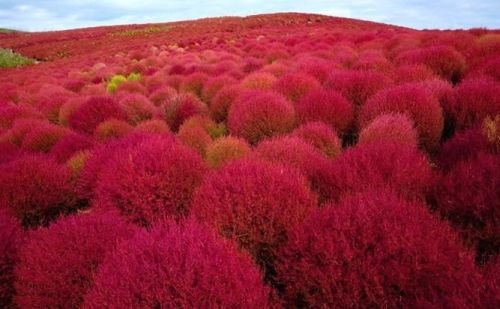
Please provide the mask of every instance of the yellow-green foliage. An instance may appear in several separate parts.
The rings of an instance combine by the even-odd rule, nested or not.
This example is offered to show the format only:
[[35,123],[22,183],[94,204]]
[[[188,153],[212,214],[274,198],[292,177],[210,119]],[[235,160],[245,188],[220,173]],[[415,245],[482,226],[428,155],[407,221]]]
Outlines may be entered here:
[[138,81],[142,78],[140,73],[133,73],[135,72],[131,73],[126,77],[125,76],[120,74],[114,75],[108,83],[107,86],[107,91],[110,93],[115,93],[120,84],[126,81]]
[[0,67],[7,68],[15,67],[23,65],[33,64],[34,60],[28,58],[16,53],[9,49],[6,49],[0,48]]

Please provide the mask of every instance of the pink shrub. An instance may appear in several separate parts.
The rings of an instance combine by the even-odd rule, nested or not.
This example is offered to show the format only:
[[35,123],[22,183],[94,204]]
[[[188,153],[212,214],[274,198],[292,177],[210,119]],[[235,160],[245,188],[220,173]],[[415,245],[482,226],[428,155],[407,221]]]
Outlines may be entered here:
[[298,173],[282,166],[249,159],[242,159],[228,163],[222,168],[208,175],[194,195],[192,206],[192,214],[217,230],[222,236],[235,240],[240,246],[251,254],[257,263],[263,267],[268,276],[272,276],[272,266],[277,249],[285,242],[289,228],[295,224],[302,221],[316,205],[316,201],[307,186],[305,179]]
[[26,244],[19,250],[19,261],[15,271],[16,279],[15,283],[16,289],[15,303],[20,308],[78,308],[81,304],[86,291],[91,287],[96,269],[103,260],[107,252],[111,252],[119,241],[132,237],[136,228],[125,223],[119,216],[110,213],[104,214],[91,213],[71,216],[62,218],[48,227],[30,233]]
[[213,168],[219,168],[231,161],[242,158],[249,155],[252,151],[250,147],[246,141],[242,139],[230,136],[226,137],[221,137],[216,139],[207,146],[206,151],[206,160],[209,166]]
[[135,128],[135,132],[142,133],[159,133],[157,134],[169,133],[170,129],[165,121],[160,119],[150,119],[152,120],[147,120],[139,123]]
[[116,89],[116,93],[117,95],[128,94],[133,94],[146,95],[148,91],[147,92],[147,88],[143,86],[140,82],[133,80],[127,80],[122,82],[118,85]]
[[43,152],[49,152],[53,146],[70,133],[70,131],[66,128],[51,124],[47,124],[43,125],[40,125],[33,128],[24,136],[21,147],[28,150]]
[[0,258],[0,306],[3,308],[14,308],[12,303],[15,292],[14,285],[14,268],[17,262],[18,251],[21,246],[23,235],[21,227],[17,221],[3,210],[0,210],[0,235],[2,235],[0,238]]
[[18,158],[19,157],[24,154],[24,151],[17,146],[9,142],[3,141],[1,142],[0,143],[0,165],[11,161]]
[[288,307],[341,308],[381,307],[396,308],[425,308],[438,307],[442,308],[473,307],[479,306],[480,296],[477,287],[482,282],[474,266],[472,255],[461,246],[456,236],[447,225],[439,221],[428,212],[425,205],[408,203],[387,191],[369,191],[362,194],[347,198],[337,205],[329,205],[317,211],[302,224],[297,225],[290,233],[288,242],[279,253],[277,260],[277,276],[283,288],[283,297]]
[[418,144],[417,130],[414,127],[413,121],[403,114],[397,113],[391,113],[389,114],[383,114],[377,117],[365,127],[361,131],[359,135],[358,143],[363,144],[372,142],[389,141],[402,144],[403,145],[416,148]]
[[0,193],[0,209],[6,208],[26,226],[35,226],[40,224],[44,224],[55,217],[60,213],[70,211],[74,206],[74,195],[70,183],[70,173],[65,167],[56,163],[53,159],[43,155],[28,155],[0,166]]
[[354,117],[353,105],[338,92],[334,90],[327,90],[317,89],[308,93],[299,100],[296,105],[297,116],[300,122],[321,121],[330,125],[341,135],[345,134],[352,128]]
[[423,86],[418,84],[406,84],[397,86],[381,91],[369,99],[363,107],[359,116],[359,123],[361,127],[365,126],[379,115],[389,113],[401,113],[413,120],[419,136],[419,144],[428,150],[433,151],[438,147],[444,124],[442,109],[436,97],[427,89]]
[[433,46],[405,51],[400,54],[396,57],[395,62],[399,64],[424,64],[430,68],[437,75],[446,80],[456,83],[460,80],[465,68],[466,62],[464,56],[453,48],[445,45],[438,46]]
[[347,150],[333,162],[332,167],[328,172],[330,177],[325,179],[325,187],[330,188],[329,197],[336,202],[344,196],[370,189],[389,187],[402,196],[409,199],[423,200],[432,187],[433,177],[430,165],[425,155],[412,147],[406,147],[398,143],[387,141],[380,141],[357,146]]
[[475,157],[458,163],[450,172],[440,179],[436,188],[434,196],[438,211],[454,225],[468,242],[477,246],[479,258],[489,254],[498,254],[500,250],[500,242],[498,236],[500,232],[500,172],[500,157],[496,155],[481,153]]
[[308,122],[303,124],[294,130],[291,135],[298,137],[310,144],[319,150],[323,153],[329,158],[333,158],[337,157],[340,153],[342,149],[342,142],[338,137],[336,132],[328,125],[322,122]]
[[126,135],[131,132],[132,132],[133,128],[128,122],[122,120],[112,119],[114,118],[103,121],[96,128],[94,132],[94,136],[97,142],[106,142],[111,139],[115,139]]
[[103,208],[118,208],[121,213],[132,221],[148,225],[155,221],[167,218],[183,218],[189,213],[189,206],[194,190],[200,183],[207,169],[200,156],[190,149],[177,143],[172,137],[161,137],[157,136],[146,138],[134,146],[115,153],[112,159],[108,161],[99,174],[96,190],[96,206]]
[[217,238],[213,232],[193,222],[189,221],[181,226],[173,224],[155,226],[151,231],[140,231],[131,239],[120,244],[116,251],[107,257],[99,269],[93,286],[85,297],[83,308],[100,308],[104,307],[121,308],[150,307],[181,307],[210,308],[214,307],[233,308],[270,308],[270,289],[263,284],[262,277],[258,270],[247,256],[242,254],[230,243]]
[[235,135],[245,138],[249,143],[254,144],[265,138],[273,136],[285,134],[293,130],[296,121],[295,116],[295,111],[291,103],[279,94],[271,92],[249,91],[239,96],[236,102],[231,105],[228,116],[228,127],[230,132]]
[[161,87],[156,90],[148,97],[155,106],[160,106],[164,103],[167,102],[177,95],[177,91],[174,88],[166,86],[165,87]]
[[30,106],[24,105],[10,105],[6,104],[4,105],[0,105],[0,129],[7,129],[11,127],[15,121],[22,118],[39,119],[44,119],[40,112]]
[[402,84],[411,82],[415,82],[427,80],[436,78],[436,76],[431,69],[423,64],[406,64],[397,67],[394,72],[394,79],[397,84]]
[[236,84],[236,79],[233,78],[226,75],[221,75],[207,80],[203,88],[201,96],[205,103],[206,101],[209,106],[212,101],[212,100],[222,88],[235,84]]
[[500,82],[489,79],[468,79],[459,84],[454,90],[453,99],[449,107],[445,107],[445,111],[450,114],[452,120],[457,130],[473,127],[484,120],[487,116],[494,117],[500,113]]
[[206,151],[207,146],[211,143],[213,139],[224,135],[225,131],[225,127],[216,123],[211,119],[207,116],[194,115],[196,116],[191,117],[184,122],[180,128],[177,136],[185,145],[189,146],[197,151],[200,155],[204,156]]
[[209,76],[203,73],[199,72],[190,75],[185,78],[182,82],[179,87],[179,92],[182,93],[191,93],[195,95],[199,98],[201,98],[203,89],[206,82],[209,78]]
[[108,119],[113,118],[121,120],[126,119],[126,115],[118,103],[111,97],[95,96],[90,98],[79,106],[77,110],[70,116],[69,121],[70,127],[76,131],[89,134],[93,133],[98,124]]
[[240,88],[247,90],[259,90],[263,91],[268,90],[272,90],[277,82],[277,78],[273,74],[265,72],[255,72],[246,76],[240,83]]
[[33,128],[42,127],[50,125],[49,122],[43,119],[24,118],[20,118],[13,123],[12,127],[9,131],[10,135],[9,136],[9,141],[17,145],[21,146],[26,135],[31,132]]
[[210,109],[210,114],[212,118],[216,121],[221,122],[226,120],[230,107],[240,94],[242,89],[238,86],[226,86],[221,89],[217,93],[212,100],[209,107]]
[[320,87],[320,83],[313,77],[303,73],[290,73],[280,78],[276,83],[275,89],[283,95],[289,100],[296,103],[303,97],[312,91],[321,89]]
[[346,98],[357,107],[362,106],[368,98],[380,90],[385,88],[391,86],[392,82],[386,75],[378,72],[347,70],[338,70],[330,74],[326,83],[327,88],[330,88],[338,91]]
[[184,94],[180,94],[174,97],[170,100],[164,104],[165,118],[170,127],[172,131],[177,132],[179,128],[185,120],[192,116],[197,115],[204,115],[208,114],[208,106],[204,103],[194,95],[190,93],[186,93]]
[[133,124],[136,124],[143,121],[151,119],[157,114],[157,110],[153,103],[146,97],[142,95],[138,94],[129,94],[121,98],[119,102],[124,112],[126,113],[128,121]]
[[79,151],[90,149],[94,148],[94,141],[89,137],[85,135],[73,132],[68,134],[59,140],[51,149],[49,153],[57,162],[62,163],[66,162],[73,154]]

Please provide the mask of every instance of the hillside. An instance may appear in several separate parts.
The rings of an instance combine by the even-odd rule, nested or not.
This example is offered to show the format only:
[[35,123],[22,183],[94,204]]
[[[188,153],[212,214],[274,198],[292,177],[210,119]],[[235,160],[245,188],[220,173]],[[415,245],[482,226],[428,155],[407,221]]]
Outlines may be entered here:
[[0,31],[0,249],[0,308],[411,308],[500,308],[500,33],[499,29],[418,30],[366,21],[309,14],[283,13],[240,17],[226,17],[153,24],[101,27],[48,32]]

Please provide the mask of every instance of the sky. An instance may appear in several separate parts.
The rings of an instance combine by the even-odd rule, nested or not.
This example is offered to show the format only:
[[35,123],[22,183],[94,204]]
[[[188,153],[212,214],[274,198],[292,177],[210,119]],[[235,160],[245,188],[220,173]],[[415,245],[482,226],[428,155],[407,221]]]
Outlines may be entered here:
[[268,0],[264,1],[250,0],[214,0],[210,1],[198,0],[57,0],[50,1],[35,0],[0,0],[0,28],[6,28],[29,31],[59,30],[95,26],[140,23],[162,22],[221,16],[244,16],[263,13],[280,12],[306,12],[374,21],[421,29],[450,29],[483,27],[500,29],[500,0],[429,0],[425,1],[413,0],[406,1],[398,0],[302,0],[298,1],[282,0]]

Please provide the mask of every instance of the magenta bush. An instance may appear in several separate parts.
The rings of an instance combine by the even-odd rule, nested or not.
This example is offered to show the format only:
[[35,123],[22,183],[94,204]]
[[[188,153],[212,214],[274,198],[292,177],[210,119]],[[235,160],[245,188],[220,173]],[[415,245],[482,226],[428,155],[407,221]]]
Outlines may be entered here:
[[93,148],[95,144],[94,140],[88,136],[83,134],[71,132],[65,136],[60,139],[51,149],[49,153],[54,159],[60,163],[64,163],[74,154],[79,151],[85,150],[89,150]]
[[151,231],[142,230],[131,239],[120,244],[118,248],[106,258],[98,270],[94,284],[85,296],[83,308],[151,308],[155,307],[204,308],[270,308],[270,289],[263,284],[262,276],[249,257],[241,253],[229,242],[217,238],[212,231],[193,222],[193,220],[180,225],[171,224],[154,226]]
[[359,144],[382,141],[389,141],[399,143],[406,146],[414,147],[416,148],[418,144],[417,132],[414,126],[413,121],[403,114],[397,113],[392,113],[388,114],[382,114],[374,119],[360,131],[358,141]]
[[260,140],[277,135],[283,135],[292,131],[295,125],[296,121],[295,111],[293,105],[282,96],[274,92],[248,91],[238,97],[238,99],[230,106],[228,117],[228,125],[229,131],[233,134],[244,138],[251,144],[257,144]]
[[146,138],[132,147],[126,147],[114,153],[112,159],[108,161],[99,174],[96,189],[96,206],[104,208],[116,208],[125,216],[135,222],[148,225],[155,221],[167,218],[183,218],[189,213],[189,206],[194,190],[201,182],[207,168],[200,156],[193,150],[176,142],[172,137],[163,137],[157,136]]
[[164,104],[165,118],[168,124],[172,131],[177,132],[179,128],[185,120],[195,115],[204,115],[208,114],[208,108],[206,104],[201,101],[198,97],[191,93],[183,93],[172,98]]
[[474,266],[472,254],[464,249],[451,229],[430,214],[424,205],[408,203],[387,191],[370,191],[348,198],[336,205],[329,205],[317,211],[302,224],[295,226],[290,233],[288,243],[279,251],[276,266],[278,280],[282,287],[283,295],[287,307],[326,308],[364,308],[368,307],[407,308],[458,308],[475,307],[480,304],[480,295],[478,287],[482,282]]
[[330,158],[334,158],[338,156],[342,149],[342,143],[337,135],[336,131],[332,129],[332,127],[322,122],[308,122],[303,124],[294,130],[291,134],[292,135],[300,138],[313,146]]
[[93,133],[98,124],[108,119],[113,118],[122,120],[126,119],[126,115],[118,103],[112,97],[98,96],[90,97],[90,98],[79,106],[77,110],[71,115],[70,114],[69,123],[70,127],[76,131],[89,134]]
[[0,208],[0,252],[2,252],[0,255],[0,307],[5,308],[14,308],[12,301],[15,293],[14,284],[14,271],[18,258],[18,251],[22,244],[24,235],[20,225],[17,220]]
[[109,213],[101,214],[91,213],[70,216],[63,218],[52,224],[47,228],[39,229],[30,233],[26,243],[19,251],[19,261],[15,271],[15,284],[16,290],[15,303],[20,308],[78,308],[81,304],[86,291],[93,285],[93,281],[97,268],[108,252],[112,252],[117,243],[128,238],[132,237],[137,228],[127,224],[116,214]]
[[289,100],[296,103],[303,97],[312,91],[316,90],[321,89],[320,84],[315,78],[307,74],[303,73],[289,73],[279,78],[275,85],[275,89],[283,95]]

